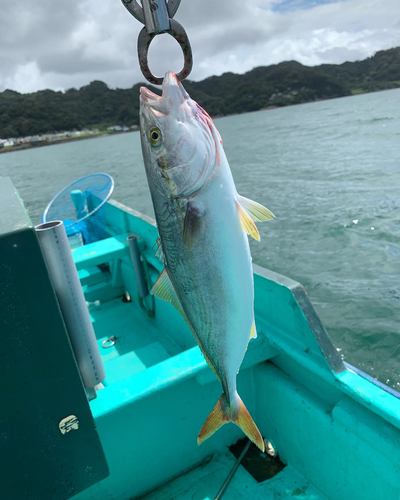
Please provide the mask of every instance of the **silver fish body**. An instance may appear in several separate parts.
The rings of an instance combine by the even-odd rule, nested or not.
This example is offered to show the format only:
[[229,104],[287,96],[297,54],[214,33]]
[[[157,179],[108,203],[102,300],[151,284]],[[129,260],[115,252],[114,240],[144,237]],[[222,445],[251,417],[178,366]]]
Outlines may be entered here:
[[171,301],[185,318],[209,364],[221,382],[223,394],[199,433],[199,443],[206,439],[222,425],[230,421],[236,423],[262,450],[264,445],[260,434],[237,393],[236,378],[251,335],[255,336],[254,317],[254,292],[252,266],[247,231],[257,238],[258,233],[250,214],[254,220],[266,220],[272,218],[272,213],[260,205],[238,195],[219,134],[207,113],[190,98],[172,71],[165,75],[162,98],[145,89],[141,88],[141,136],[143,155],[165,262],[165,269],[154,287],[154,293],[165,300]]

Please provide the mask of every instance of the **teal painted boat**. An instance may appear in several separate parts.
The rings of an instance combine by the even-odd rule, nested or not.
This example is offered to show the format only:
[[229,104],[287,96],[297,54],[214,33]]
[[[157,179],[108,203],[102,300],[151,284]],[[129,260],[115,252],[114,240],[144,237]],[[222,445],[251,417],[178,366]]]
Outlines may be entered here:
[[199,447],[196,440],[199,429],[220,395],[220,386],[201,353],[183,319],[171,305],[150,296],[139,299],[138,283],[129,249],[129,237],[136,236],[144,276],[150,289],[164,267],[154,251],[158,233],[153,220],[111,199],[105,204],[106,238],[72,250],[107,375],[95,398],[83,386],[65,327],[33,225],[10,179],[0,179],[0,308],[2,405],[0,411],[2,481],[0,498],[7,500],[27,499],[124,500],[139,498],[149,500],[210,500],[223,497],[229,499],[400,500],[400,394],[342,361],[301,284],[258,266],[254,266],[255,308],[258,339],[251,341],[238,378],[239,393],[267,441],[270,456],[250,448],[238,467],[237,459],[248,447],[239,428],[229,423]]

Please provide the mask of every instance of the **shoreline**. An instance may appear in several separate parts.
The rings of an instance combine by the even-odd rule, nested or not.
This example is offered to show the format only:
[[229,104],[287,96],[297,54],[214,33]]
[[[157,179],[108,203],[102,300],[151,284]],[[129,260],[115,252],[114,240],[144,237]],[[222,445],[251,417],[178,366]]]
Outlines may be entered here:
[[93,134],[87,135],[83,137],[77,136],[78,137],[73,137],[51,141],[41,141],[14,146],[4,148],[4,147],[0,149],[0,154],[31,149],[41,147],[61,144],[83,140],[104,137],[131,132],[135,132],[139,130],[139,128],[136,130],[118,131],[99,133],[101,134]]
[[[136,132],[140,130],[139,125],[138,128],[124,131],[114,131],[87,135],[83,137],[78,136],[51,141],[43,141],[2,148],[0,148],[0,154],[31,149],[34,148],[55,145],[70,142],[109,136],[132,132]],[[388,91],[398,89],[400,88],[396,86],[396,87],[384,89],[358,92],[353,92],[345,95],[325,98],[317,98],[312,100],[299,103],[289,103],[281,105],[270,105],[256,110],[231,113],[224,115],[216,115],[212,116],[212,119],[218,119],[233,116],[237,116],[242,114],[266,111],[288,107],[297,106],[330,100],[339,99],[346,97],[352,97],[371,93]]]
[[[139,126],[137,129],[125,131],[118,131],[106,132],[99,134],[87,135],[83,137],[77,136],[78,137],[73,137],[51,141],[41,141],[3,148],[0,148],[0,154],[26,150],[41,147],[61,144],[76,141],[101,137],[105,137],[117,134],[135,132],[140,130]],[[223,115],[212,116],[212,119],[225,118],[223,117],[236,116],[245,113],[257,112],[264,111],[303,104],[305,104],[322,100],[329,100],[330,98],[326,99],[317,99],[303,103],[293,103],[280,106],[272,105],[252,111],[245,111],[242,113],[234,113]],[[345,95],[340,97],[346,97]]]

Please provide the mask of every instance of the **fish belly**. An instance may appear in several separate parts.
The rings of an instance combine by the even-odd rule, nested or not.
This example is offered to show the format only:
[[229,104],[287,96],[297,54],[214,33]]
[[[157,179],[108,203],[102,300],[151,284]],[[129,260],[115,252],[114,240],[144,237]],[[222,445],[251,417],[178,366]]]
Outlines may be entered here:
[[167,264],[168,273],[201,348],[219,376],[226,392],[234,393],[236,389],[236,377],[246,350],[253,321],[254,295],[252,266],[248,238],[241,226],[236,203],[236,191],[229,171],[227,175],[219,171],[214,174],[190,203],[201,206],[204,211],[202,224],[203,230],[190,249],[183,241],[182,233],[183,223],[183,211],[175,211],[176,221],[167,223],[166,214],[174,211],[173,207],[166,208],[158,219],[163,219],[159,229]]

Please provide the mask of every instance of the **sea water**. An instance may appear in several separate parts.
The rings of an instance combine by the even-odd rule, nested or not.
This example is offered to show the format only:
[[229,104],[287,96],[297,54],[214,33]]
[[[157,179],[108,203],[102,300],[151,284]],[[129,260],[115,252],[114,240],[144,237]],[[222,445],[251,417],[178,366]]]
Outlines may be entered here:
[[[275,213],[276,220],[258,224],[262,242],[250,242],[254,262],[298,281],[304,285],[334,343],[346,360],[400,391],[400,89],[392,90],[221,118],[216,120],[239,193],[263,204]],[[34,223],[38,223],[46,205],[60,189],[72,181],[88,173],[107,172],[115,178],[114,199],[152,216],[153,211],[141,155],[139,134],[135,132],[27,150],[0,155],[0,176],[10,176],[19,191]]]

